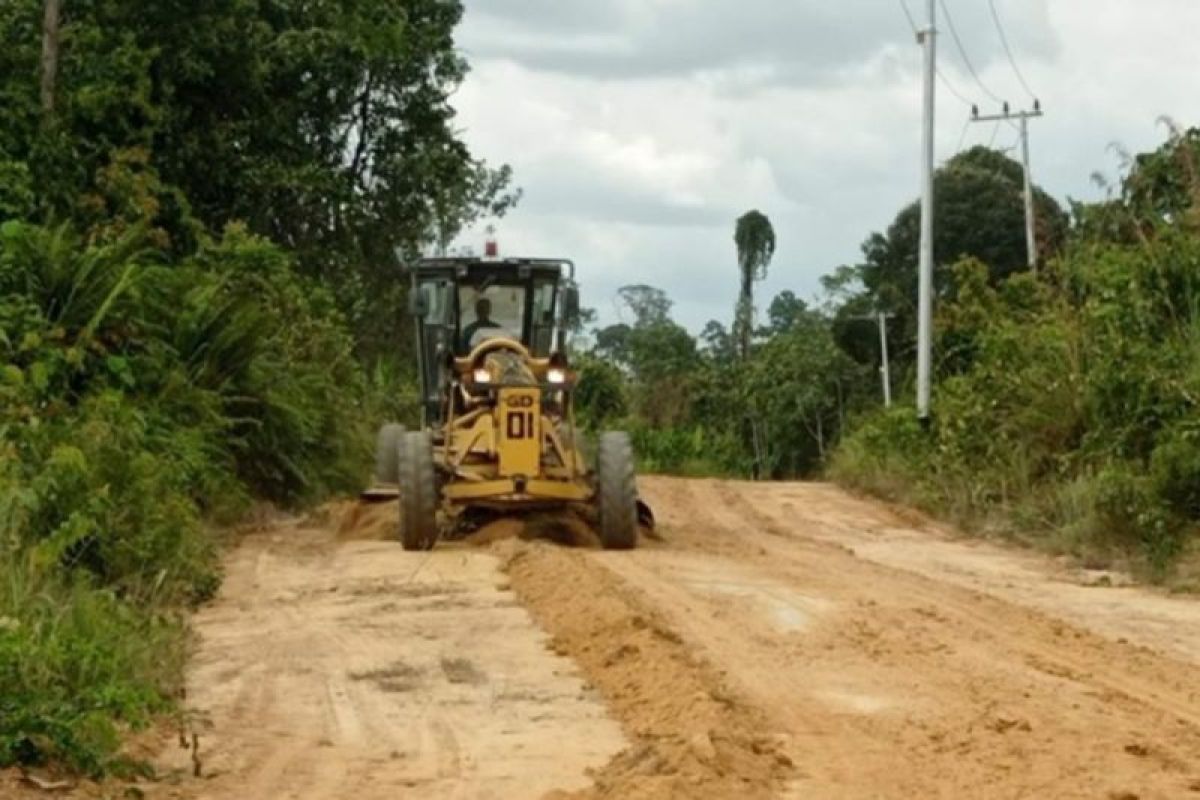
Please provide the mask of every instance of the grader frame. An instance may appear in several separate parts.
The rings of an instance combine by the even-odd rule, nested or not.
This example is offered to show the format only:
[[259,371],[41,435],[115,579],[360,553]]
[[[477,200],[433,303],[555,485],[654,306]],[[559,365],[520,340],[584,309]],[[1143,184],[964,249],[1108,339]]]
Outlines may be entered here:
[[[565,353],[566,332],[579,312],[573,262],[563,259],[508,259],[488,258],[426,258],[411,267],[410,312],[416,322],[417,359],[420,376],[422,430],[410,432],[395,424],[383,426],[378,436],[375,496],[400,496],[400,538],[406,549],[428,549],[447,532],[466,529],[482,517],[551,509],[574,509],[595,522],[603,546],[624,550],[636,546],[639,525],[653,525],[652,513],[637,497],[630,437],[621,432],[601,433],[593,460],[585,457],[573,410],[576,376]],[[469,326],[464,322],[473,311],[475,319]]]

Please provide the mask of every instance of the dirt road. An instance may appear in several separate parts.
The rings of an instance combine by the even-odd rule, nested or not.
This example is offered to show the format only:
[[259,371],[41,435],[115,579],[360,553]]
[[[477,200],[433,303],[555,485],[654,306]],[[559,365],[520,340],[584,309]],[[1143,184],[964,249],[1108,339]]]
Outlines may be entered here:
[[628,554],[520,541],[441,545],[433,554],[411,554],[373,537],[391,532],[393,508],[375,507],[328,520],[285,521],[250,537],[230,557],[222,598],[197,618],[199,643],[189,680],[189,702],[198,712],[200,778],[193,778],[190,752],[168,749],[161,760],[178,778],[149,788],[148,796],[189,798],[536,798],[544,795],[627,798],[703,797],[1200,799],[1200,603],[1137,589],[1085,585],[1096,580],[1033,556],[952,537],[821,484],[755,484],[651,478],[640,482],[665,538]]

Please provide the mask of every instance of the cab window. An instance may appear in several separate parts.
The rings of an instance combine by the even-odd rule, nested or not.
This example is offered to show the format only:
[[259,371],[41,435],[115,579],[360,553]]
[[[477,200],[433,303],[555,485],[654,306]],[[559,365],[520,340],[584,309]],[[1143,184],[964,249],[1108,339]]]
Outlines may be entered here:
[[441,355],[448,351],[452,345],[448,340],[453,334],[452,322],[453,286],[451,281],[444,280],[423,280],[414,289],[423,295],[427,312],[420,320],[425,351],[422,361],[424,369],[423,383],[427,393],[424,402],[427,418],[436,418],[439,406],[437,388],[441,383],[442,360]]
[[532,322],[533,326],[531,348],[533,355],[541,357],[548,356],[552,351],[555,326],[555,312],[556,286],[554,280],[542,280],[536,282],[533,287],[532,310]]
[[525,301],[525,286],[493,283],[485,286],[465,285],[459,287],[459,353],[465,353],[482,342],[492,338],[510,338],[521,342],[524,323]]

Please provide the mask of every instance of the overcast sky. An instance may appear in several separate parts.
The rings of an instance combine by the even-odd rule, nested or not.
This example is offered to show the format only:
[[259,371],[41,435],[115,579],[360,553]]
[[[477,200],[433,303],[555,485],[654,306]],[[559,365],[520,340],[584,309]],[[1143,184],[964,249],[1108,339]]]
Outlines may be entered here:
[[[818,293],[820,276],[858,258],[860,244],[872,230],[882,230],[917,191],[920,124],[920,51],[898,0],[468,0],[458,42],[473,69],[454,101],[464,136],[478,157],[512,166],[525,198],[497,227],[504,254],[569,256],[579,264],[585,303],[597,308],[606,323],[616,320],[615,290],[631,282],[665,288],[675,302],[675,318],[696,332],[710,318],[730,322],[737,282],[733,221],[751,207],[770,215],[779,244],[767,281],[757,290],[760,307],[783,288],[808,298]],[[1030,125],[1034,179],[1060,200],[1102,197],[1091,177],[1097,170],[1114,179],[1120,169],[1112,142],[1136,152],[1158,146],[1167,132],[1156,120],[1165,114],[1188,126],[1200,122],[1200,62],[1194,42],[1200,27],[1200,0],[994,0],[1018,66],[1047,113]],[[1009,64],[986,0],[944,0],[965,49],[986,88],[1019,109],[1032,103]],[[1016,145],[1015,129],[966,123],[969,108],[938,83],[938,161],[975,144]],[[999,107],[968,73],[943,16],[939,21],[939,64],[947,83],[986,113]],[[462,240],[480,248],[483,236],[473,231]],[[907,0],[920,20],[925,0]]]

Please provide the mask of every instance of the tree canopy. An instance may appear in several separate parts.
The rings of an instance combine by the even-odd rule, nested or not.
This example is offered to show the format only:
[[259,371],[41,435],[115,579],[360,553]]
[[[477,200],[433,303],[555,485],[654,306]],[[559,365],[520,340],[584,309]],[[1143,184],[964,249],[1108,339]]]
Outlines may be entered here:
[[[952,158],[935,173],[934,288],[939,301],[954,297],[955,287],[951,265],[963,258],[974,258],[987,265],[989,280],[994,284],[1027,269],[1024,217],[1022,166],[1002,153],[978,145]],[[920,227],[920,205],[915,200],[900,211],[884,233],[873,232],[862,245],[862,261],[832,273],[825,281],[826,289],[841,295],[836,332],[843,347],[861,361],[876,361],[879,357],[877,337],[857,319],[881,311],[894,313],[895,352],[902,364],[913,357],[916,335],[917,268]],[[1036,236],[1042,260],[1051,260],[1062,252],[1067,240],[1068,218],[1056,201],[1035,185]]]
[[768,217],[758,210],[751,210],[739,217],[735,225],[734,241],[736,246],[739,270],[739,295],[735,311],[734,336],[739,348],[739,354],[744,358],[748,357],[754,316],[753,283],[765,279],[769,265],[776,249],[775,231]]
[[[0,584],[0,766],[52,762],[97,776],[119,763],[120,734],[172,711],[181,696],[185,609],[213,594],[221,578],[215,526],[240,520],[256,500],[297,506],[361,488],[373,424],[381,417],[416,422],[416,395],[400,357],[409,340],[396,258],[446,240],[477,215],[502,213],[514,199],[508,168],[492,168],[473,157],[455,129],[449,99],[467,68],[452,39],[463,9],[457,0],[66,0],[8,0],[0,4],[0,510]],[[611,399],[598,394],[593,405],[612,412]]]
[[[472,155],[455,130],[449,98],[468,70],[452,39],[463,9],[455,0],[336,0],[332,2],[217,0],[205,3],[73,0],[64,6],[54,120],[48,131],[42,122],[37,81],[42,3],[38,0],[15,0],[0,11],[0,95],[7,109],[0,137],[0,176],[6,175],[0,205],[34,219],[73,218],[100,234],[116,220],[150,223],[176,252],[187,252],[200,234],[236,220],[294,252],[301,269],[332,287],[359,335],[360,347],[379,351],[393,346],[397,329],[395,251],[411,256],[427,245],[449,239],[480,214],[501,214],[514,201],[509,168],[492,169]],[[26,187],[37,184],[36,204]]]

